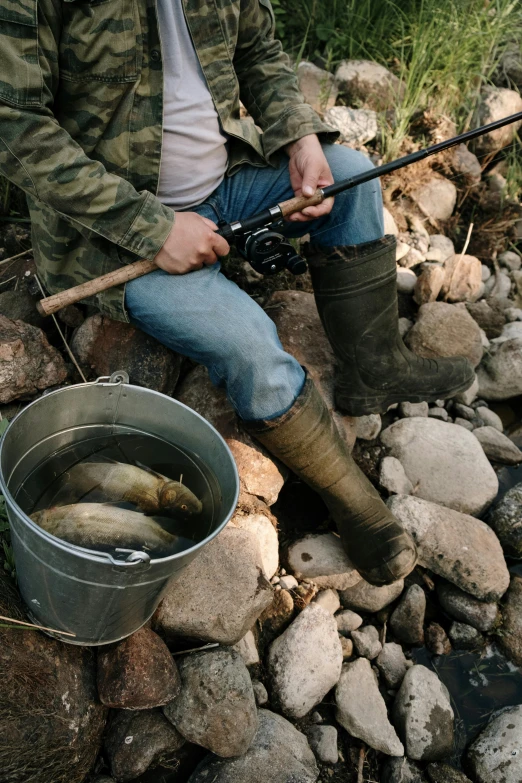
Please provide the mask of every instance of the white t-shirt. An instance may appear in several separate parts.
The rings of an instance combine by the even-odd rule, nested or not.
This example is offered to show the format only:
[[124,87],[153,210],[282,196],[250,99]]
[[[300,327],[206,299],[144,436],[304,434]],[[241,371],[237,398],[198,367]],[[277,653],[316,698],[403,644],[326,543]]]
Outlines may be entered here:
[[163,56],[164,88],[163,132],[162,155],[158,196],[163,203],[175,209],[190,208],[203,202],[221,183],[227,167],[227,139],[220,126],[219,118],[193,45],[182,7],[182,0],[158,0],[158,13]]

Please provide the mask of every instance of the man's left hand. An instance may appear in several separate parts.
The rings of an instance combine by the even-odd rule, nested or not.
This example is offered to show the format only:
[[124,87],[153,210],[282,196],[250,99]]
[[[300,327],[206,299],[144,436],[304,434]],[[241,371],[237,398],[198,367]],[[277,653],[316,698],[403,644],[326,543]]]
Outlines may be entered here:
[[[318,188],[326,187],[334,182],[330,168],[316,134],[306,136],[291,144],[287,145],[285,149],[290,159],[289,164],[289,172],[292,187],[296,196],[312,196]],[[316,206],[308,207],[302,211],[289,216],[289,220],[293,222],[306,222],[329,214],[333,206],[334,199],[330,198]]]

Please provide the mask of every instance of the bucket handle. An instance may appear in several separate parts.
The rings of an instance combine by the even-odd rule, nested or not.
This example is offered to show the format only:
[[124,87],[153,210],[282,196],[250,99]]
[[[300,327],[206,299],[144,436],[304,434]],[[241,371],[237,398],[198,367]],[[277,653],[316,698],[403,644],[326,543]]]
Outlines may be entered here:
[[124,560],[119,560],[115,558],[108,552],[101,552],[97,550],[86,550],[91,553],[105,558],[115,567],[119,569],[139,566],[144,568],[149,566],[151,561],[150,555],[146,552],[133,550],[134,549],[116,548],[115,552],[128,555]]

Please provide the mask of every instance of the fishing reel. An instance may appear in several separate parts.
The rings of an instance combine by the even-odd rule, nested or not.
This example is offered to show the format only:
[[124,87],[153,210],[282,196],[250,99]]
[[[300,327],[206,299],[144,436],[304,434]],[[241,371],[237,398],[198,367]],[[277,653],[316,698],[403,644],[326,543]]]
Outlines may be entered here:
[[283,229],[284,222],[280,221],[269,227],[261,227],[236,237],[234,241],[239,252],[250,264],[256,272],[268,277],[286,269],[295,275],[301,275],[307,271],[306,261],[297,253],[288,239],[276,229]]

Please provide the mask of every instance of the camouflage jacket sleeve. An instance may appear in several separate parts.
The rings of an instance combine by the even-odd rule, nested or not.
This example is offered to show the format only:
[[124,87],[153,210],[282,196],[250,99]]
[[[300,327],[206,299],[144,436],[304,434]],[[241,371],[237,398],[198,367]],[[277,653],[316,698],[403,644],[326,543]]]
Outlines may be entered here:
[[334,141],[339,135],[335,130],[323,123],[311,106],[305,103],[288,57],[283,51],[281,43],[275,39],[275,20],[270,0],[241,0],[240,25],[238,39],[234,57],[234,66],[240,85],[240,97],[246,108],[263,131],[262,141],[265,155],[269,161],[273,154],[289,143],[312,133],[320,134],[324,140]]
[[149,192],[137,192],[131,184],[116,175],[109,173],[101,163],[88,158],[81,148],[59,124],[53,113],[53,98],[58,82],[58,42],[61,25],[61,0],[0,0],[0,173],[33,197],[58,213],[82,233],[84,229],[98,234],[141,258],[154,258],[162,246],[173,224],[174,213]]

